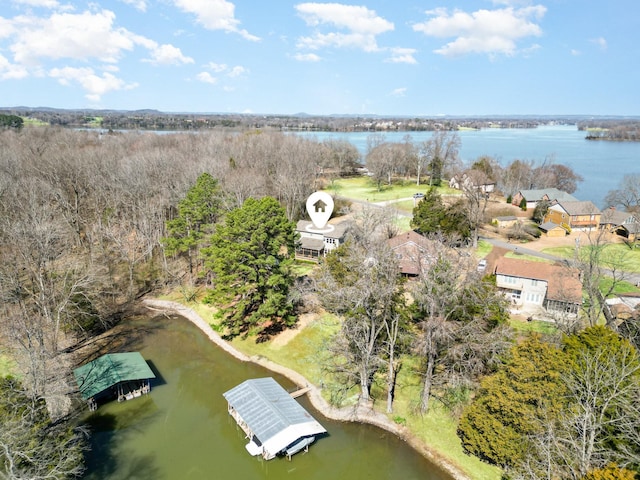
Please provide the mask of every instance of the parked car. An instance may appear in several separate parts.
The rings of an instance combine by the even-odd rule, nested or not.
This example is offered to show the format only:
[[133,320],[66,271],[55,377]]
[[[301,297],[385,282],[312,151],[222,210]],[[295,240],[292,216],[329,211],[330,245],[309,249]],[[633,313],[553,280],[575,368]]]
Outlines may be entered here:
[[480,272],[484,272],[486,269],[487,265],[487,261],[486,259],[482,259],[478,262],[477,271]]
[[413,196],[414,199],[420,199],[424,198],[424,193],[423,193],[417,192],[419,193],[414,193]]

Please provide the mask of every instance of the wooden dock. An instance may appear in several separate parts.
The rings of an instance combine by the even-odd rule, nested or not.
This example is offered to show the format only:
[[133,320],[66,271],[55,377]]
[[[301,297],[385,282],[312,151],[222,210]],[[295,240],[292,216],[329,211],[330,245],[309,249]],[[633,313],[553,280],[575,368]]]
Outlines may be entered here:
[[291,397],[295,399],[305,394],[311,390],[311,387],[305,387],[290,393]]

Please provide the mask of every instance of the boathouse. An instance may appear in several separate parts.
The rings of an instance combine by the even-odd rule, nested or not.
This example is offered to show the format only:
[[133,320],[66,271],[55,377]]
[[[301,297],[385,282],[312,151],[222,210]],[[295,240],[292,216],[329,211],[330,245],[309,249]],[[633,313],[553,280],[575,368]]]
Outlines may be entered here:
[[268,461],[278,455],[286,456],[290,459],[292,455],[304,449],[305,451],[318,435],[326,433],[325,429],[282,387],[272,378],[264,378],[247,380],[223,394],[228,403],[228,411],[245,433],[250,441],[245,447],[251,455],[260,455]]
[[139,397],[150,392],[151,388],[150,380],[156,376],[139,352],[120,353],[106,354],[74,370],[74,374],[82,398],[87,401],[90,409],[95,410],[100,402],[115,398],[120,402]]

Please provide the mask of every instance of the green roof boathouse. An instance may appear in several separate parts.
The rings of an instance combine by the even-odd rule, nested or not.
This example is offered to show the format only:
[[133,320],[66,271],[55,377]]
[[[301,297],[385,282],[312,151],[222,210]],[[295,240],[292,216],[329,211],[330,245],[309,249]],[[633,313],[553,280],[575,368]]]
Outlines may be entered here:
[[90,410],[97,410],[98,401],[104,401],[115,397],[119,402],[139,397],[150,392],[151,388],[150,380],[157,377],[139,352],[120,353],[106,354],[74,370],[74,375],[82,397],[88,403]]

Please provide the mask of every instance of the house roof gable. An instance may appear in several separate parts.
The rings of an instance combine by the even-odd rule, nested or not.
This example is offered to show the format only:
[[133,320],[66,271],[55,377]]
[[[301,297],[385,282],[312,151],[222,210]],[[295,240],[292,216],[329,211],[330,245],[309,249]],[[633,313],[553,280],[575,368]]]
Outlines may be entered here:
[[566,192],[560,190],[556,188],[547,188],[545,189],[541,189],[521,190],[519,193],[529,202],[534,202],[541,201],[546,195],[551,201],[555,200],[560,201],[577,201],[577,199],[570,194]]
[[558,206],[567,213],[572,216],[581,215],[592,215],[601,213],[599,209],[590,201],[561,201],[563,202],[558,202],[558,204],[550,208],[553,208]]

